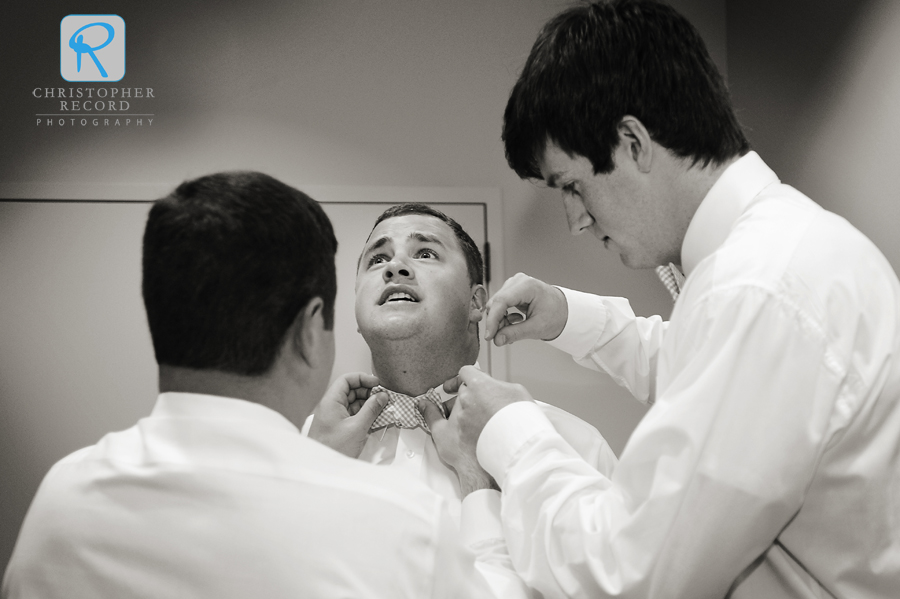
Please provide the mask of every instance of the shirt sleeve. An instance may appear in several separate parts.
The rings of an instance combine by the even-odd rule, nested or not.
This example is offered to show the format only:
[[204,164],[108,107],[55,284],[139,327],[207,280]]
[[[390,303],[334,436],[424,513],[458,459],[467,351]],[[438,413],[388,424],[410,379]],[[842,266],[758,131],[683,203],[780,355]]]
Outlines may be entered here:
[[572,355],[577,364],[608,373],[616,383],[628,389],[634,397],[643,403],[652,403],[655,398],[655,379],[657,358],[668,323],[658,316],[646,318],[636,316],[625,298],[603,297],[558,287],[566,297],[568,308],[568,318],[563,332],[548,344]]
[[463,500],[461,525],[458,533],[445,509],[441,522],[432,596],[436,598],[489,597],[499,599],[540,599],[540,595],[528,587],[523,580],[515,571],[504,539],[500,522],[500,492],[485,489],[471,493]]
[[578,417],[552,405],[539,401],[535,401],[554,428],[567,443],[589,464],[606,476],[611,476],[617,462],[617,457],[605,439],[596,428]]
[[712,305],[704,305],[686,316],[689,335],[672,350],[669,383],[633,434],[611,478],[590,467],[564,442],[535,404],[520,402],[501,409],[487,424],[477,444],[478,459],[503,489],[501,517],[512,561],[525,580],[548,597],[724,597],[733,581],[770,545],[799,508],[836,418],[834,407],[841,390],[840,375],[822,332],[788,304],[773,300],[765,290],[745,290]]

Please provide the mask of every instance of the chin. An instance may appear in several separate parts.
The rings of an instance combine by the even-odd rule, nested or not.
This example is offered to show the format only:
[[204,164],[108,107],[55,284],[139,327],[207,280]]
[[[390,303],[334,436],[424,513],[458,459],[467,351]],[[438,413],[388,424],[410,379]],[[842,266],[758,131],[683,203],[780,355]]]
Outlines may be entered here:
[[411,338],[421,331],[421,327],[417,323],[398,319],[392,318],[386,320],[370,323],[366,326],[360,326],[360,332],[367,343],[391,340],[401,340]]
[[634,270],[638,270],[655,269],[660,265],[650,262],[640,261],[632,261],[634,260],[626,261],[624,258],[622,261],[625,266],[630,269]]
[[625,266],[631,269],[648,269],[655,268],[660,264],[656,261],[647,257],[635,256],[624,252],[620,252],[620,259]]
[[636,261],[626,254],[620,252],[620,259],[623,264],[628,268],[632,269],[636,269],[647,268],[647,267]]

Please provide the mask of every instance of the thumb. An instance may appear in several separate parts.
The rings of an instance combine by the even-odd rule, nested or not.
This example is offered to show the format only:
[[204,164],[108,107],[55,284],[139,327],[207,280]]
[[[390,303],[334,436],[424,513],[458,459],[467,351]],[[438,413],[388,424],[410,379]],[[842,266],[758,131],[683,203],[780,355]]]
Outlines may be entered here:
[[522,319],[521,315],[516,314],[512,314],[507,321],[508,323],[499,330],[495,336],[494,340],[495,346],[501,346],[525,339],[541,339],[541,333],[539,325],[536,319],[532,318]]
[[462,382],[458,375],[453,377],[454,378],[449,379],[443,383],[443,390],[447,393],[457,393]]
[[383,392],[378,392],[367,399],[356,415],[352,417],[367,429],[371,426],[387,404],[388,400],[387,394]]
[[418,402],[417,407],[424,418],[430,430],[434,431],[434,425],[439,421],[444,420],[443,416],[438,408],[430,401],[423,399]]

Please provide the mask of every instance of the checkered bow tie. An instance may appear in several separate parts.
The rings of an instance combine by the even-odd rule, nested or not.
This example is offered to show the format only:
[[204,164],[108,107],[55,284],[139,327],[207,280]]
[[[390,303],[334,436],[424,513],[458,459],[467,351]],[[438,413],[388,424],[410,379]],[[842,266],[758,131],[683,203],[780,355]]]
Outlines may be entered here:
[[674,264],[670,263],[667,267],[662,265],[656,268],[656,272],[659,278],[663,283],[671,294],[673,301],[677,300],[684,283],[684,276]]
[[369,433],[392,426],[411,429],[419,427],[430,434],[430,431],[423,417],[417,408],[417,404],[420,399],[426,399],[436,405],[443,416],[447,418],[447,411],[441,400],[440,394],[433,388],[424,394],[414,397],[386,389],[380,386],[372,387],[370,395],[383,391],[389,395],[389,401],[370,428]]

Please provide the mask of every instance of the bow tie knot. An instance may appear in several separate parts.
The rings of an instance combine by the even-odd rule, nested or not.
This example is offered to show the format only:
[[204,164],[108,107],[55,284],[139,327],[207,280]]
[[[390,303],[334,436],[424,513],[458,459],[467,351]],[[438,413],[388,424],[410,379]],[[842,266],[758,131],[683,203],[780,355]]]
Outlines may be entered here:
[[392,426],[412,429],[418,427],[431,434],[424,418],[417,408],[418,400],[425,399],[437,406],[443,416],[447,417],[446,409],[441,400],[441,395],[433,388],[424,394],[414,397],[386,389],[380,385],[372,388],[370,395],[382,391],[388,394],[389,400],[387,404],[369,429],[369,433]]

